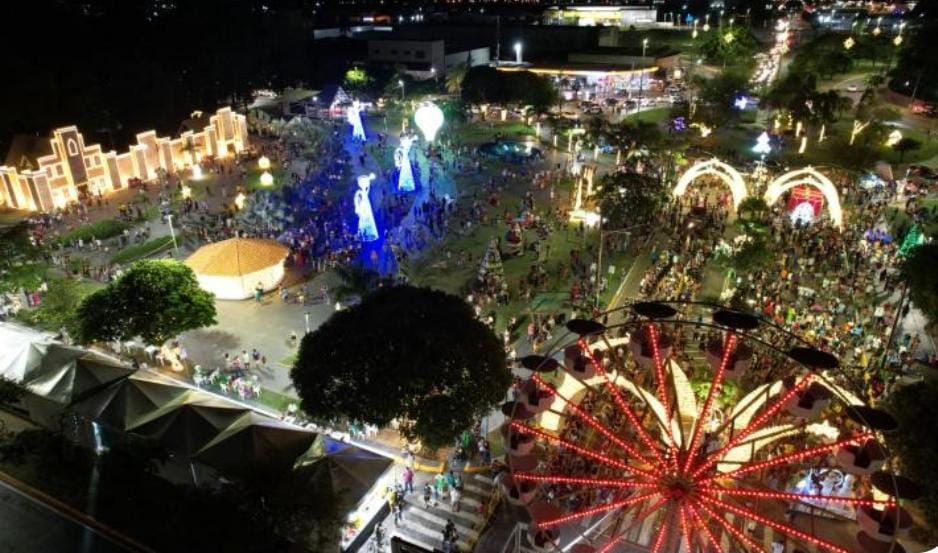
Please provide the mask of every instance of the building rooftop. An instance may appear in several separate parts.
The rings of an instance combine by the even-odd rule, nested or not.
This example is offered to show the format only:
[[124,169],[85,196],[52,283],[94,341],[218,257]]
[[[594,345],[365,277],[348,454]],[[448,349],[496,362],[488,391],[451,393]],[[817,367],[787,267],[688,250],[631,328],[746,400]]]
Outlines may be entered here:
[[48,155],[52,153],[50,138],[45,136],[19,134],[14,136],[7,154],[4,165],[8,167],[14,167],[21,170],[34,170],[38,168],[36,161],[39,158]]

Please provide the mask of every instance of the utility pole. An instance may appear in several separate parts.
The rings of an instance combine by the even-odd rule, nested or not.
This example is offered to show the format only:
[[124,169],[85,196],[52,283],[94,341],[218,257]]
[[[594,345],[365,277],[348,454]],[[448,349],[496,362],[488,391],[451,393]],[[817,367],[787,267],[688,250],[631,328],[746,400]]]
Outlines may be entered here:
[[496,15],[496,62],[500,62],[500,48],[501,44],[500,39],[500,15]]

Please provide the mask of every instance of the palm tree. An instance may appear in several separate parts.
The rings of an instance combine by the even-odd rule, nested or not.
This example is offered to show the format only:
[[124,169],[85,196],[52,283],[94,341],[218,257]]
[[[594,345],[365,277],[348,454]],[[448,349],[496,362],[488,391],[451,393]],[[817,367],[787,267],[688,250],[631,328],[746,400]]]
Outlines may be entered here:
[[457,95],[461,93],[462,85],[468,71],[468,66],[466,63],[462,63],[447,71],[446,80],[445,84],[447,92],[454,95]]
[[341,281],[341,283],[333,289],[337,299],[342,300],[353,297],[362,298],[375,288],[380,280],[380,275],[375,271],[356,264],[349,265],[339,266],[334,271]]

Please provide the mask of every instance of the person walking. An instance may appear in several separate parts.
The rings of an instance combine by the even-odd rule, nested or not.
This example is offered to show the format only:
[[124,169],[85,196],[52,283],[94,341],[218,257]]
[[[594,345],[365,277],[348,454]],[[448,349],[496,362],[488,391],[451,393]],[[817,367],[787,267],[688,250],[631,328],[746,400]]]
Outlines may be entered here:
[[455,487],[450,490],[450,496],[451,508],[453,512],[460,512],[461,491]]
[[405,466],[402,476],[402,478],[404,485],[404,489],[405,493],[413,493],[413,485],[414,473],[409,467]]
[[430,505],[431,498],[433,494],[433,488],[428,481],[425,485],[423,489],[423,497],[425,505],[425,508],[429,509]]
[[434,500],[436,504],[443,496],[446,486],[446,479],[442,470],[435,478],[435,491]]

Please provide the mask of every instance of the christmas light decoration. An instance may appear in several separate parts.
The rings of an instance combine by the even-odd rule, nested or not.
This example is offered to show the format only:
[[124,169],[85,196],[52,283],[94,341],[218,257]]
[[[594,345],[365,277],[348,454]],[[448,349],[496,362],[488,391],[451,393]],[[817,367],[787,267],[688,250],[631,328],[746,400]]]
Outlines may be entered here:
[[694,430],[692,439],[690,443],[690,447],[682,468],[682,472],[687,473],[691,463],[695,457],[700,438],[701,430],[706,421],[712,407],[715,397],[722,385],[728,364],[735,349],[737,339],[734,334],[729,334],[724,342],[721,360],[719,367],[708,392],[703,408],[694,425]]
[[426,141],[432,143],[435,138],[437,133],[444,123],[444,115],[441,109],[431,102],[426,102],[415,112],[414,119],[418,127],[423,134]]
[[[551,411],[540,418],[543,429],[521,419],[508,422],[512,432],[536,437],[539,444],[527,458],[508,456],[512,479],[533,488],[532,492],[558,509],[547,520],[531,511],[538,527],[558,528],[558,549],[570,549],[572,539],[589,541],[597,553],[610,553],[624,548],[660,553],[693,552],[767,551],[758,527],[789,539],[789,547],[826,553],[853,552],[852,534],[815,536],[813,524],[790,524],[778,507],[780,503],[811,505],[804,516],[817,516],[823,510],[839,513],[861,508],[889,509],[897,503],[890,497],[854,496],[851,491],[790,488],[768,483],[771,475],[810,467],[820,470],[837,468],[833,453],[845,446],[866,442],[875,433],[856,430],[836,416],[822,425],[793,423],[787,408],[818,380],[847,406],[854,402],[826,373],[807,372],[794,353],[786,354],[768,344],[750,340],[749,329],[725,327],[716,315],[712,324],[724,332],[719,355],[709,363],[709,388],[703,398],[695,398],[682,357],[671,357],[666,339],[682,340],[693,323],[686,311],[670,312],[662,306],[635,306],[636,317],[567,343],[566,358],[582,356],[594,375],[587,379],[575,371],[547,383],[545,375],[533,373],[528,384],[553,396]],[[725,394],[726,382],[744,342],[748,352],[757,344],[789,360],[772,370],[773,382],[739,380],[736,386],[750,386],[743,395]],[[641,378],[624,379],[637,368],[623,356],[635,350],[621,346],[639,334],[644,342],[640,369],[649,372],[645,387]],[[867,489],[868,482],[850,489]]]

